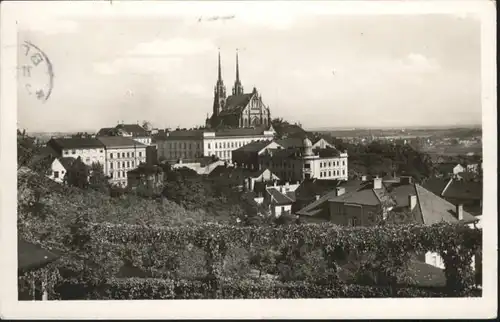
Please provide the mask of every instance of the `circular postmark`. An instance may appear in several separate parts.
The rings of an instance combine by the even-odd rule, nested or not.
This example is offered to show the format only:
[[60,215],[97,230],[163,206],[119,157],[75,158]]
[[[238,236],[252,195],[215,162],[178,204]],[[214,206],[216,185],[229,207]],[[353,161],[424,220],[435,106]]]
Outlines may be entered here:
[[26,91],[28,95],[35,97],[38,100],[45,102],[50,97],[53,87],[53,79],[54,77],[52,64],[46,54],[39,48],[30,42],[26,41],[20,45],[18,59],[18,71],[19,73],[18,80],[22,88]]

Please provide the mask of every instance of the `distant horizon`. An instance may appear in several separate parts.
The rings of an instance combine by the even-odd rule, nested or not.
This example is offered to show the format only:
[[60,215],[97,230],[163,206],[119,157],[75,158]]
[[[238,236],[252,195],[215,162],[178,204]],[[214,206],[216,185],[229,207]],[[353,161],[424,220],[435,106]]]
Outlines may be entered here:
[[[453,125],[449,126],[445,125],[441,126],[423,126],[389,127],[362,127],[364,126],[356,127],[327,127],[309,128],[303,127],[303,129],[309,132],[332,131],[345,131],[368,130],[434,130],[443,130],[466,129],[482,129],[482,125],[478,124],[466,124],[462,125]],[[67,134],[86,133],[93,134],[97,133],[100,129],[92,130],[87,129],[70,131],[32,131],[26,130],[26,134],[47,134],[54,133]],[[162,130],[168,128],[158,127],[153,128]],[[22,131],[24,129],[20,128],[18,129]],[[169,128],[174,129],[173,126]]]

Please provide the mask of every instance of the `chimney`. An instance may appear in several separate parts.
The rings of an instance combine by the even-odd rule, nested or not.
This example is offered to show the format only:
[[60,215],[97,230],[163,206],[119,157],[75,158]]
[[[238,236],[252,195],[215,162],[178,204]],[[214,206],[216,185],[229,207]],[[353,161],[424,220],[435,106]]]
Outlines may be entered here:
[[373,189],[381,189],[382,187],[382,179],[377,177],[373,179]]
[[417,201],[416,195],[409,195],[409,209],[412,210],[415,208]]
[[368,176],[365,175],[361,176],[361,180],[362,182],[366,182],[367,181],[367,177]]
[[316,195],[315,198],[317,200],[319,200],[320,196],[321,195]]
[[336,190],[336,195],[339,196],[343,195],[345,192],[345,188],[343,187],[337,187]]
[[456,206],[456,210],[457,218],[458,220],[462,220],[464,219],[463,216],[463,204],[459,204]]

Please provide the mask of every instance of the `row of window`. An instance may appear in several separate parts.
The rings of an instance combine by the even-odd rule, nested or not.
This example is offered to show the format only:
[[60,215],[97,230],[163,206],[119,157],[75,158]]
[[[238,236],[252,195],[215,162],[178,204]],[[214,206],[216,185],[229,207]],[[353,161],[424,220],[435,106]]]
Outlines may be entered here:
[[[239,148],[245,145],[255,141],[256,140],[244,140],[246,141],[220,142],[215,142],[214,144],[214,148],[217,149],[232,149]],[[170,150],[174,149],[180,149],[189,150],[193,149],[194,143],[178,142],[171,142],[167,145]],[[207,143],[207,149],[211,150],[212,146],[211,143]],[[200,143],[197,143],[196,146],[197,149],[200,150]]]
[[[332,167],[332,163],[333,165],[334,166],[338,166],[340,165],[340,161],[336,161],[330,162],[331,161],[327,162],[321,162],[320,164],[320,168],[328,167]],[[342,160],[342,165],[345,166],[345,160]]]
[[114,171],[110,172],[110,176],[114,179],[117,178],[126,178],[127,176],[127,175],[126,171],[119,171],[113,172]]
[[[332,175],[332,171],[323,171],[321,172],[320,173],[320,178],[325,177],[331,177]],[[336,176],[340,176],[340,170],[333,170],[333,175]],[[342,175],[345,175],[345,170],[342,170]]]
[[[119,162],[120,161],[116,162],[116,168],[128,168],[132,167],[132,169],[135,165],[135,162],[133,161],[127,161]],[[109,168],[112,169],[114,168],[114,162],[110,162],[109,164]]]
[[[179,148],[180,149],[187,149],[191,150],[194,144],[190,143],[182,142],[184,143],[179,142],[177,145],[177,142],[172,142],[168,144],[169,149],[175,149]],[[196,146],[196,147],[199,151],[200,147],[200,143],[197,143]]]
[[[120,158],[120,154],[121,156],[121,158],[130,158],[130,157],[134,158],[134,152],[123,152],[121,153],[116,153],[116,158]],[[109,159],[113,159],[115,155],[114,153],[110,153]],[[138,153],[139,158],[140,157],[142,157],[142,153],[140,150]]]
[[295,168],[295,163],[293,162],[289,163],[285,161],[281,161],[283,162],[267,162],[265,165],[268,167],[270,167],[275,168],[273,167],[282,168]]

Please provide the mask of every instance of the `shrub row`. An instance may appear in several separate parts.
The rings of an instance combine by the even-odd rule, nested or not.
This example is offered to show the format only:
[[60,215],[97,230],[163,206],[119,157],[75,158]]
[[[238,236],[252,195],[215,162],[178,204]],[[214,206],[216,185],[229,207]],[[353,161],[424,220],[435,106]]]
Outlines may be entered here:
[[[128,279],[113,279],[101,288],[101,298],[106,299],[125,299],[129,300],[136,299],[290,299],[313,298],[381,298],[394,297],[403,298],[426,297],[445,297],[450,296],[447,292],[441,289],[431,289],[404,287],[398,288],[366,286],[350,284],[321,285],[304,282],[273,282],[244,279],[232,280],[226,279],[219,284],[219,289],[215,292],[213,282],[209,280],[178,280],[130,278]],[[472,290],[466,296],[478,296]]]

